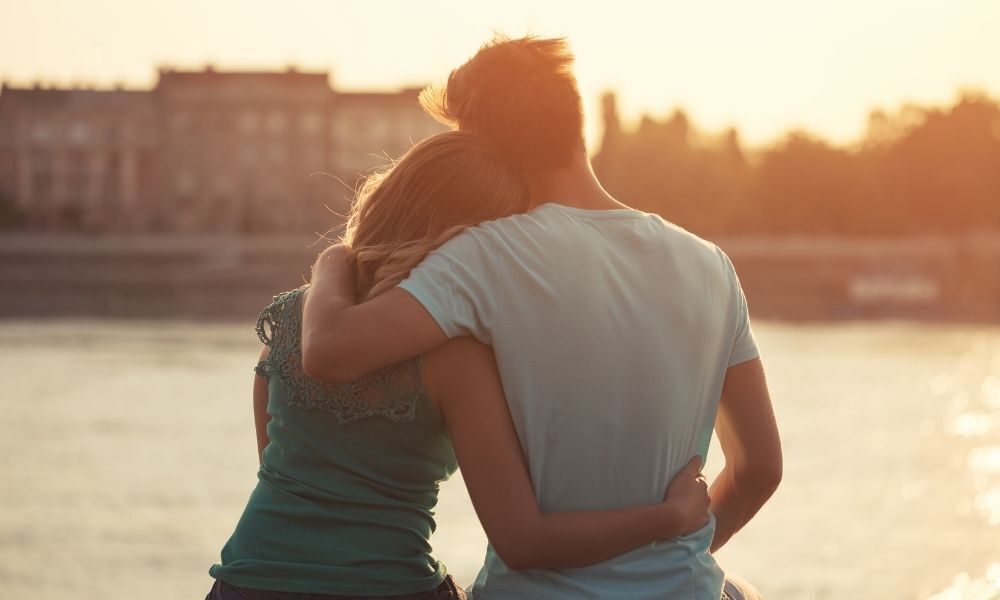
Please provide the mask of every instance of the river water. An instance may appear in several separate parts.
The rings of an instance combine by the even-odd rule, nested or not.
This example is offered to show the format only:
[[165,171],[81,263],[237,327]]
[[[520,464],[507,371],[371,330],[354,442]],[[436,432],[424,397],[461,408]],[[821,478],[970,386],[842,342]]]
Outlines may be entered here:
[[[259,345],[250,325],[155,321],[44,321],[0,321],[0,412],[0,596],[6,600],[142,598],[146,600],[202,598],[211,584],[207,571],[228,536],[255,481],[256,457],[250,402],[251,376]],[[1000,327],[898,323],[798,325],[758,323],[756,329],[768,372],[785,450],[785,480],[773,500],[718,556],[721,565],[750,579],[771,599],[1000,599]],[[477,569],[486,543],[459,476],[442,489],[434,546],[461,583],[470,583]],[[714,447],[706,471],[718,470],[722,455]]]

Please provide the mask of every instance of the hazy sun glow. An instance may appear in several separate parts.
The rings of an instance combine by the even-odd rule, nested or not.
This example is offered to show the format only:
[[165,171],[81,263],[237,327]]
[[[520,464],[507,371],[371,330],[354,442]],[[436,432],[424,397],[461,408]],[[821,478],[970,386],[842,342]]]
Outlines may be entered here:
[[384,88],[435,81],[470,55],[494,30],[512,34],[567,35],[578,56],[578,75],[587,103],[591,143],[599,137],[598,95],[605,89],[617,89],[624,117],[632,119],[645,110],[661,115],[678,106],[686,108],[697,125],[712,130],[735,125],[751,144],[767,143],[791,127],[804,127],[841,143],[854,139],[863,129],[867,112],[874,107],[896,108],[902,102],[946,103],[953,99],[958,88],[975,87],[996,95],[1000,90],[1000,3],[990,0],[863,0],[659,1],[625,0],[613,3],[511,0],[504,3],[417,2],[185,0],[129,2],[110,0],[37,0],[31,3],[2,0],[0,7],[0,78],[21,85],[31,82],[148,85],[154,81],[157,64],[198,67],[211,62],[219,68],[282,68],[289,64],[332,70],[336,86],[347,88]]

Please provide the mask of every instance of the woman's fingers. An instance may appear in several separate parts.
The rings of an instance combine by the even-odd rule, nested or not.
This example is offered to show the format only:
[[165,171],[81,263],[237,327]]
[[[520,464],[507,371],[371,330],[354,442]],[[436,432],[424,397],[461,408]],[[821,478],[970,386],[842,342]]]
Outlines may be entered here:
[[701,476],[699,475],[701,468],[701,461],[700,456],[695,455],[685,466],[683,470],[682,468],[681,474],[692,476]]

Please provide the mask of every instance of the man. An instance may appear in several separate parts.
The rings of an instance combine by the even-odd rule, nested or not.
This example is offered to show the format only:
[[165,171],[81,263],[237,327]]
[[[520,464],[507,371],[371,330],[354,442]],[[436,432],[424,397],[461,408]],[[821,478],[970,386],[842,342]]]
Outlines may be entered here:
[[[494,347],[508,403],[529,467],[539,504],[545,511],[617,508],[657,502],[670,480],[694,453],[704,458],[715,425],[727,462],[711,489],[713,521],[694,534],[653,544],[585,569],[512,571],[490,549],[473,590],[478,598],[720,598],[725,576],[711,555],[751,518],[773,492],[781,476],[780,443],[743,293],[729,259],[719,248],[655,216],[633,210],[608,195],[594,175],[584,145],[581,100],[572,71],[572,57],[562,39],[496,39],[451,74],[443,91],[422,97],[425,108],[446,121],[489,138],[521,174],[530,189],[534,208],[528,213],[486,223],[463,232],[430,255],[400,286],[356,307],[336,248],[318,259],[303,323],[303,366],[312,377],[346,382],[387,364],[424,353],[455,336],[471,335]],[[739,594],[737,587],[727,582],[728,594]]]

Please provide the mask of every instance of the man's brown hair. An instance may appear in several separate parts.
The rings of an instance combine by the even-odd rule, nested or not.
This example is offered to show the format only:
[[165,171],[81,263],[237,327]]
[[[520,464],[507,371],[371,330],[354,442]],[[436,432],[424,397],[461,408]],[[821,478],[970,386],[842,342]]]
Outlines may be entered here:
[[499,35],[483,47],[467,62],[451,72],[444,87],[425,89],[419,99],[425,110],[437,119],[458,129],[475,132],[490,140],[513,166],[526,177],[569,164],[575,152],[583,148],[583,116],[581,99],[572,70],[573,56],[564,39],[528,37],[513,39]]

